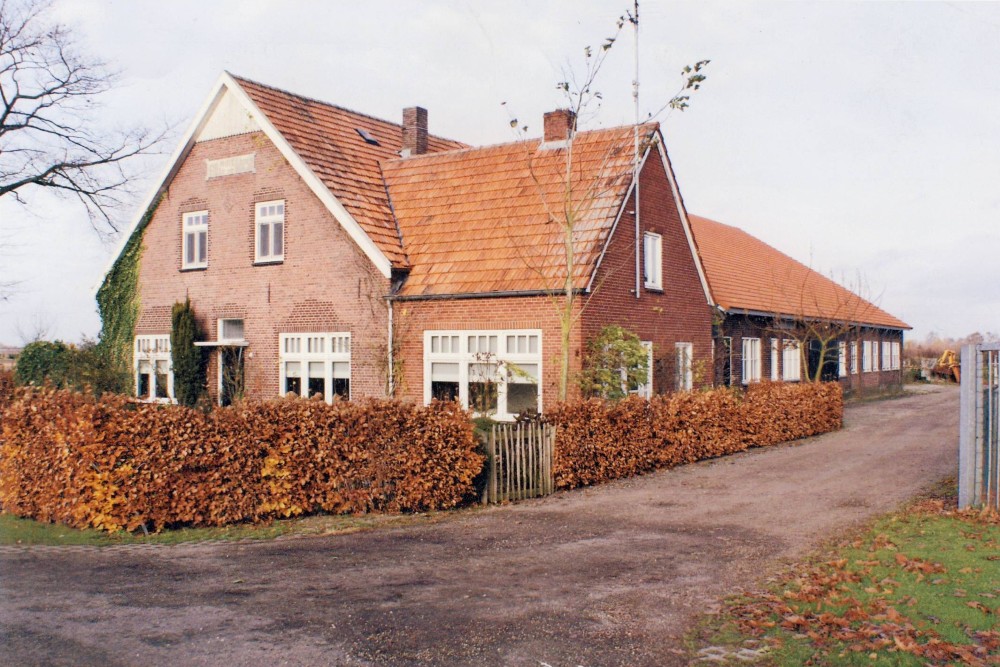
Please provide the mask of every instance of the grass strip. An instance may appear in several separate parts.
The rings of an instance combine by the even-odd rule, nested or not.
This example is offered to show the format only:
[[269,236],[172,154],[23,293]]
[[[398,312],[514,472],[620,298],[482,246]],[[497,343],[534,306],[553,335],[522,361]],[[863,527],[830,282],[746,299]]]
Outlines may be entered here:
[[953,483],[946,492],[926,497],[902,510],[876,520],[867,530],[835,543],[815,559],[793,566],[767,589],[729,599],[723,613],[698,630],[692,642],[694,664],[745,664],[750,661],[771,665],[893,665],[1000,665],[1000,528],[1000,515],[976,510],[956,511]]

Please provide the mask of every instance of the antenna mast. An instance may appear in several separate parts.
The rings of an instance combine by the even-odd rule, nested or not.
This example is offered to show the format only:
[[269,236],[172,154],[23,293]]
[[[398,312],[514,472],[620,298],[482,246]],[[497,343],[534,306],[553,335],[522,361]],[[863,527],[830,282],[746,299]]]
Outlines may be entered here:
[[634,213],[635,229],[634,233],[635,261],[635,298],[640,299],[641,260],[640,231],[640,213],[639,162],[640,158],[639,133],[640,114],[639,99],[639,13],[638,0],[634,0],[634,5],[631,20],[634,30],[634,62],[633,97],[635,118],[633,132],[634,148],[633,176],[635,209]]

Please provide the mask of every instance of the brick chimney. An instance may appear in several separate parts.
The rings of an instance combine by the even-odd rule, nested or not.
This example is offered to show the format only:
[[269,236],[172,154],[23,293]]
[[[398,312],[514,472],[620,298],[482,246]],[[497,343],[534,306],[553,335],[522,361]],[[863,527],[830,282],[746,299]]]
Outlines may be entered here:
[[428,146],[428,113],[426,109],[418,106],[403,109],[401,157],[426,154]]
[[571,132],[575,132],[576,128],[576,117],[574,112],[569,109],[558,109],[544,114],[544,141],[548,142],[553,141],[564,141],[569,139]]

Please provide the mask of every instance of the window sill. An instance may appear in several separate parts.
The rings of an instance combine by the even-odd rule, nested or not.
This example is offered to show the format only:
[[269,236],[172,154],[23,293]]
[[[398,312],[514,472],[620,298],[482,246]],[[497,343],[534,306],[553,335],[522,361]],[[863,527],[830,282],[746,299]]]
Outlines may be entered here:
[[188,266],[180,268],[180,272],[191,272],[206,271],[208,268],[207,264],[203,266]]
[[644,288],[648,291],[659,293],[663,293],[665,289],[661,286],[646,284],[645,283]]
[[277,265],[283,263],[283,258],[278,259],[258,259],[254,261],[253,265],[258,266]]

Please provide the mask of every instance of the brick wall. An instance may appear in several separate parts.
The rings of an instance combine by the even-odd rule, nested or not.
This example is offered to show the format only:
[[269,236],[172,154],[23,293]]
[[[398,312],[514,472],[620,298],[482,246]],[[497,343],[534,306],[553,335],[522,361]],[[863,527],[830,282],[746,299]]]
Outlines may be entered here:
[[[140,317],[137,334],[169,333],[171,305],[188,296],[208,339],[216,340],[218,318],[243,318],[249,347],[244,351],[248,396],[269,397],[279,394],[278,339],[279,333],[349,331],[352,336],[352,397],[384,395],[386,359],[387,317],[383,297],[389,290],[389,281],[381,275],[263,133],[255,133],[197,143],[184,162],[146,230],[140,270]],[[277,264],[254,266],[254,203],[279,199],[286,200],[284,262]],[[182,213],[209,210],[207,269],[181,271]],[[206,161],[235,156],[255,152],[255,171],[206,180]],[[208,383],[213,394],[217,391],[217,353],[213,351]]]
[[[662,163],[654,152],[641,174],[642,231],[655,231],[663,236],[663,291],[640,289],[639,300],[634,297],[634,203],[628,204],[610,243],[591,295],[584,295],[578,301],[582,314],[571,335],[571,347],[569,397],[579,395],[575,377],[581,369],[586,342],[608,324],[618,324],[636,333],[642,340],[654,342],[654,391],[661,393],[674,389],[675,342],[693,343],[694,362],[701,384],[711,384],[711,314]],[[397,352],[404,369],[397,395],[408,400],[424,401],[424,330],[515,329],[542,329],[543,407],[558,397],[560,362],[560,322],[554,302],[545,295],[470,299],[396,302],[394,321],[400,343]]]
[[684,230],[668,178],[658,154],[654,149],[640,174],[640,233],[639,247],[642,252],[642,233],[649,231],[662,235],[663,291],[646,289],[640,274],[639,299],[635,295],[635,236],[634,197],[627,204],[606,252],[596,279],[594,293],[588,298],[583,317],[583,338],[589,340],[608,324],[618,324],[635,333],[643,340],[652,342],[654,358],[653,389],[655,393],[665,393],[675,389],[676,342],[692,342],[695,385],[710,385],[712,381],[712,316]]
[[[902,350],[903,336],[901,331],[864,327],[855,334],[844,338],[847,343],[847,375],[838,379],[846,392],[860,393],[902,386]],[[726,317],[723,327],[723,335],[732,337],[732,386],[740,386],[742,382],[742,342],[745,337],[760,338],[761,366],[761,380],[771,379],[771,338],[780,338],[774,330],[774,322],[765,318],[739,315],[731,315]],[[900,346],[900,369],[881,371],[881,342],[898,342]],[[865,340],[876,342],[879,347],[878,370],[867,372],[863,371],[862,354],[862,344]],[[851,340],[857,340],[857,372],[851,373]],[[778,368],[779,379],[781,374],[781,356],[779,347]],[[802,375],[806,379],[806,369],[802,368]]]
[[[507,297],[397,302],[394,306],[394,324],[399,345],[397,352],[402,368],[402,380],[397,388],[397,397],[420,403],[424,401],[424,332],[430,330],[473,330],[542,329],[542,393],[543,407],[558,397],[560,362],[560,321],[552,300],[544,296]],[[571,377],[580,370],[580,330],[578,326],[571,334]],[[570,391],[577,390],[571,379]]]

